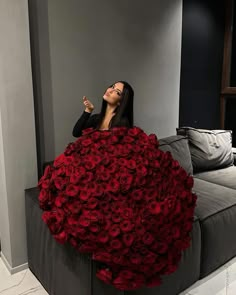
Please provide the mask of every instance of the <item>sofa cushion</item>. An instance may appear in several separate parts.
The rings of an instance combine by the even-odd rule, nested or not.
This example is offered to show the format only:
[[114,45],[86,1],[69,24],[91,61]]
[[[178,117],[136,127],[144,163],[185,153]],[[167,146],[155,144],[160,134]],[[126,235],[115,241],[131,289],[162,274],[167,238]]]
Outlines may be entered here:
[[203,172],[195,174],[194,177],[197,178],[213,183],[230,188],[236,190],[236,166],[231,166],[229,167],[215,170],[211,171]]
[[159,140],[159,148],[163,151],[169,151],[172,155],[174,159],[178,161],[181,167],[185,169],[187,173],[192,175],[193,173],[193,169],[192,165],[190,152],[187,137],[179,135],[175,135],[169,137],[163,138]]
[[215,169],[227,167],[234,164],[233,163],[234,160],[232,150],[232,131],[228,130],[215,130],[197,129],[189,127],[182,127],[177,129],[177,134],[183,135],[188,137],[189,141],[189,146],[192,160],[193,168],[193,172],[205,171]]
[[236,255],[236,237],[235,232],[236,226],[236,190],[208,182],[200,179],[194,178],[194,185],[193,190],[198,196],[195,210],[195,214],[199,217],[201,228],[202,241],[201,262],[201,273],[200,277],[203,278],[225,263]]

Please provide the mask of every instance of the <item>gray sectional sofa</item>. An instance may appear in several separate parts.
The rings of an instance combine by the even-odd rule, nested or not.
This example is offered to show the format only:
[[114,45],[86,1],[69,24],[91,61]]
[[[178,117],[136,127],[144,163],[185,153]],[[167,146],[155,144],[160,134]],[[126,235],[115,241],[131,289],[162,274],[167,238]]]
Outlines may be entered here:
[[152,288],[145,288],[134,291],[119,291],[97,279],[95,275],[96,265],[88,256],[79,254],[69,246],[60,245],[53,239],[47,227],[41,219],[41,211],[38,205],[38,189],[34,188],[26,190],[25,198],[26,202],[26,213],[28,256],[29,267],[45,288],[50,295],[132,295],[177,295],[197,281],[211,273],[236,255],[236,166],[234,166],[234,155],[232,151],[232,135],[230,131],[219,130],[213,131],[189,128],[180,128],[175,135],[160,140],[160,148],[164,151],[170,151],[174,157],[187,172],[194,175],[194,191],[198,196],[193,225],[191,246],[183,254],[178,270],[174,273],[163,278],[163,285]]

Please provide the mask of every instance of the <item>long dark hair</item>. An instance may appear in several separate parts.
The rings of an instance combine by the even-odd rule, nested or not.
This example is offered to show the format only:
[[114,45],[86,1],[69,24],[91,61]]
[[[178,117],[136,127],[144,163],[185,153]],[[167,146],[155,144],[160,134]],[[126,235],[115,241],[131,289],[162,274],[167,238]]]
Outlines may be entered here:
[[[115,110],[115,114],[111,120],[109,124],[109,128],[121,126],[129,127],[133,127],[133,105],[134,93],[133,89],[129,83],[125,81],[118,81],[116,82],[110,86],[108,88],[117,83],[121,83],[124,85],[123,90],[121,96],[120,103]],[[106,110],[107,106],[107,101],[103,99],[100,115],[98,127],[100,126],[105,115]]]

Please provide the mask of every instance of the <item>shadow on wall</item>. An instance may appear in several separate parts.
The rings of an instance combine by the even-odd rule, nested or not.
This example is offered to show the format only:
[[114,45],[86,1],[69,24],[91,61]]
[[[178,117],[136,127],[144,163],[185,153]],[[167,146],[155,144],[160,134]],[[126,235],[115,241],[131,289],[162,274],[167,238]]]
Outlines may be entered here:
[[[50,52],[49,35],[48,12],[48,0],[28,0],[29,10],[30,34],[31,49],[32,71],[33,81],[34,101],[36,130],[37,152],[38,172],[39,178],[42,174],[43,170],[43,164],[46,158],[53,158],[53,151],[55,150],[54,125],[53,103],[52,98],[52,86],[51,67]],[[47,155],[47,151],[51,151],[51,155]],[[50,149],[46,149],[46,145],[50,146]],[[47,142],[44,141],[46,137]]]

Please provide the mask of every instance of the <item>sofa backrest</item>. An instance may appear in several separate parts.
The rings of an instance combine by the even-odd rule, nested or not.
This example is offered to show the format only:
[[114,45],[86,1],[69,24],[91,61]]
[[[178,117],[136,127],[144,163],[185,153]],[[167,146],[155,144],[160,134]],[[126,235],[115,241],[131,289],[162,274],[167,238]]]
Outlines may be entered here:
[[178,161],[181,167],[185,169],[188,174],[192,175],[193,173],[193,167],[192,165],[190,152],[188,142],[188,138],[184,136],[179,135],[176,135],[168,137],[160,139],[159,140],[159,148],[163,151],[169,151],[172,155],[173,158]]

